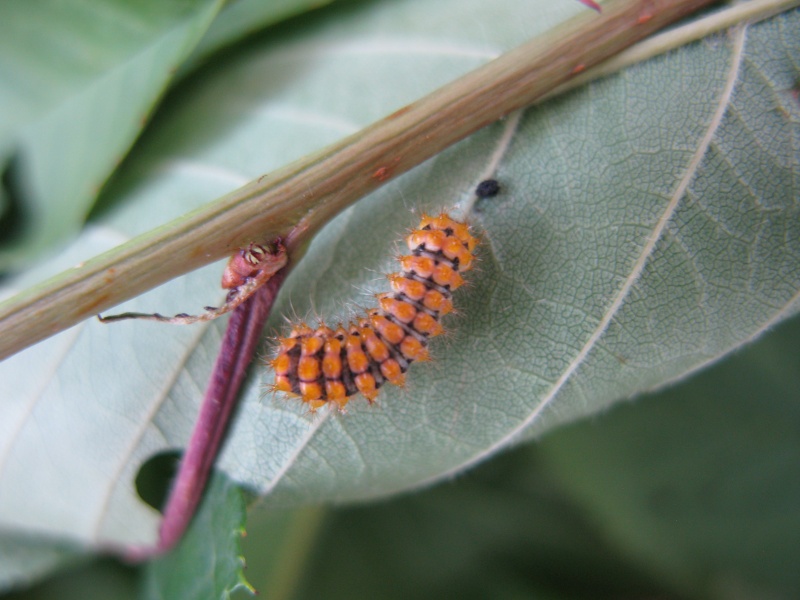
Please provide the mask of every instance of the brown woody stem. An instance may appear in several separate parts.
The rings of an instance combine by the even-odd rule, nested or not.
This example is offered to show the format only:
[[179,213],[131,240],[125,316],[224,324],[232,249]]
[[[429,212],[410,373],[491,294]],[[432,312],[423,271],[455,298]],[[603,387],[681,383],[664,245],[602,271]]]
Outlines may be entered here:
[[292,257],[331,217],[361,197],[479,129],[520,108],[527,106],[577,75],[678,19],[712,3],[712,0],[617,0],[604,4],[602,14],[586,11],[545,35],[532,40],[333,145],[252,182],[193,213],[150,232],[16,296],[0,306],[0,359],[179,275],[228,255],[250,242],[281,237],[298,224],[299,235],[287,241],[287,249]]

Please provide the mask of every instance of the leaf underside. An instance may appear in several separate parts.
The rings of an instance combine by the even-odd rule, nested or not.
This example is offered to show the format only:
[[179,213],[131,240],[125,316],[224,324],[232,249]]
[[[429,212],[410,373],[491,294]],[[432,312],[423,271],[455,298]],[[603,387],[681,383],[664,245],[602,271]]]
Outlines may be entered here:
[[[459,312],[447,321],[449,332],[433,344],[434,362],[412,366],[407,387],[383,391],[375,408],[355,399],[344,416],[323,410],[312,416],[298,403],[264,393],[271,374],[262,363],[254,367],[218,468],[276,505],[355,500],[387,495],[448,477],[515,443],[610,406],[613,402],[670,382],[713,361],[797,310],[800,285],[800,208],[797,179],[800,108],[792,90],[798,78],[800,15],[796,10],[759,24],[703,40],[525,112],[516,127],[513,119],[494,124],[371,195],[335,219],[316,239],[289,279],[264,335],[285,332],[284,317],[336,324],[375,304],[371,294],[387,289],[383,274],[393,271],[402,235],[426,211],[444,210],[466,197],[498,156],[502,195],[478,203],[470,219],[481,237],[480,266],[454,300]],[[271,40],[246,45],[222,64],[212,64],[170,98],[104,197],[103,208],[72,247],[48,266],[49,272],[66,267],[212,199],[269,170],[362,127],[572,14],[574,3],[445,1],[433,8],[419,0],[335,9]],[[90,320],[0,363],[4,399],[0,421],[0,529],[89,544],[147,544],[155,539],[158,515],[138,500],[133,482],[140,463],[156,452],[185,445],[219,344],[223,323],[180,328],[135,321],[108,326]],[[186,276],[126,304],[119,310],[175,314],[220,301],[218,264]],[[17,290],[46,275],[43,268],[9,282]],[[424,5],[428,20],[412,19]]]

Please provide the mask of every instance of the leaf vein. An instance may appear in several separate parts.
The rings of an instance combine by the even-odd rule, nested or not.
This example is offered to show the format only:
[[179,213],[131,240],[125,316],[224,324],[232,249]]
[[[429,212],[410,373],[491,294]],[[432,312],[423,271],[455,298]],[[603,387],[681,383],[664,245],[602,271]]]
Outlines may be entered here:
[[176,364],[172,376],[166,381],[161,390],[156,396],[146,414],[141,415],[138,428],[126,448],[122,450],[118,464],[109,478],[95,521],[91,536],[96,542],[100,541],[102,528],[109,513],[114,492],[135,451],[149,427],[153,424],[154,418],[163,405],[170,392],[175,386],[177,379],[184,370],[188,361],[192,355],[200,340],[209,328],[210,323],[205,323],[197,328],[197,335],[185,346],[183,356],[180,362]]

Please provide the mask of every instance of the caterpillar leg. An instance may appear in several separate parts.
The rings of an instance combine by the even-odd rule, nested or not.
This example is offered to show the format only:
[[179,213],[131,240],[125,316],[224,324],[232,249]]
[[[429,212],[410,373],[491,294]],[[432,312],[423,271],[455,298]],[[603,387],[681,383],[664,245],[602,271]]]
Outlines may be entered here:
[[170,317],[155,313],[142,313],[130,312],[106,316],[97,315],[100,321],[106,323],[130,319],[153,320],[166,323],[183,325],[213,320],[235,309],[244,302],[258,289],[269,281],[271,277],[287,264],[288,258],[286,250],[279,241],[272,252],[263,246],[253,243],[238,252],[230,260],[223,274],[222,287],[230,290],[224,304],[219,307],[205,307],[205,312],[196,316],[182,313]]

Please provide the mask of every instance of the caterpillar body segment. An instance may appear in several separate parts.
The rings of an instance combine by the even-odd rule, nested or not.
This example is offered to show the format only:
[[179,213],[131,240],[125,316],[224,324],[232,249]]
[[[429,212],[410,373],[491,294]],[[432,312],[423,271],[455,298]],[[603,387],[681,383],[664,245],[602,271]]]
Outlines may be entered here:
[[302,324],[294,327],[286,338],[280,338],[277,355],[270,363],[275,373],[274,390],[297,396],[313,410],[332,402],[341,411],[352,397],[360,393],[370,402],[374,401],[384,383],[403,385],[410,363],[430,360],[427,348],[430,339],[445,332],[440,318],[453,310],[452,292],[464,283],[462,274],[472,269],[477,240],[470,232],[468,225],[443,213],[437,216],[423,215],[419,227],[410,233],[406,240],[410,253],[399,258],[401,270],[388,276],[392,290],[378,296],[378,306],[348,326],[332,329],[324,325],[314,328]]

